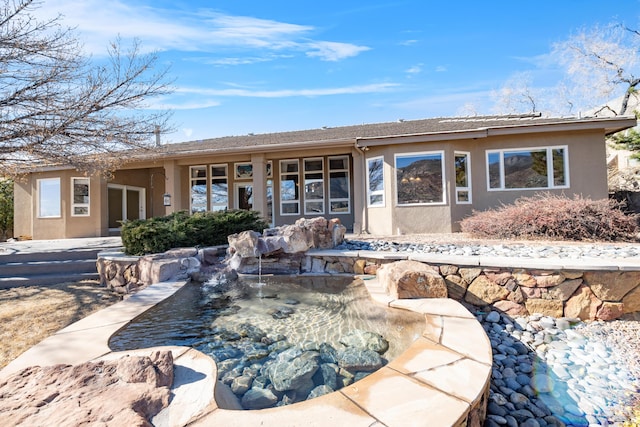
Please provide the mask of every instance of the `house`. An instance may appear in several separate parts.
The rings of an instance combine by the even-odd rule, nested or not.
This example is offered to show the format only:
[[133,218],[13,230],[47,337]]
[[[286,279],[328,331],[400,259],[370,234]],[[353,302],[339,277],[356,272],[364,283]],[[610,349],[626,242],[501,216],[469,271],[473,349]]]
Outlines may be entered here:
[[15,184],[15,235],[43,239],[101,236],[117,234],[121,221],[162,215],[181,210],[197,212],[238,208],[258,210],[275,226],[291,223],[302,217],[339,218],[349,231],[386,235],[458,231],[458,222],[476,210],[486,210],[541,191],[599,199],[607,197],[607,169],[604,139],[606,135],[635,126],[636,117],[576,118],[545,118],[538,115],[435,118],[264,134],[233,136],[158,146],[155,150],[133,153],[130,161],[107,178],[101,175],[87,176],[63,167],[33,170]]

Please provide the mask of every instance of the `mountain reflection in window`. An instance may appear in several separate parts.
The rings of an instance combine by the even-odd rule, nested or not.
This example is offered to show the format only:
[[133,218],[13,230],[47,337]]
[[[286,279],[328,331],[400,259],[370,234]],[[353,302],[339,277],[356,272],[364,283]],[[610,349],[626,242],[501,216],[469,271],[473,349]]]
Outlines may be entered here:
[[444,199],[443,168],[443,153],[426,153],[424,154],[416,154],[396,157],[397,196],[398,204],[420,204],[443,203]]

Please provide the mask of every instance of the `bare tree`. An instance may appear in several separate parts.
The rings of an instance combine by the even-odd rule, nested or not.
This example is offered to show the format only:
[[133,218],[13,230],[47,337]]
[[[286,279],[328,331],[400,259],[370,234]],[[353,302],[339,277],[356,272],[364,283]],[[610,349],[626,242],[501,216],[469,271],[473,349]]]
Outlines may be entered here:
[[499,89],[491,93],[495,103],[494,109],[497,114],[532,113],[538,113],[537,100],[539,96],[532,87],[532,79],[530,74],[525,72],[516,73]]
[[46,21],[38,21],[30,13],[34,4],[33,0],[0,0],[0,175],[14,175],[34,164],[68,165],[85,171],[108,170],[124,161],[127,149],[152,147],[154,132],[169,132],[169,111],[145,110],[145,104],[150,98],[169,93],[171,89],[167,76],[167,69],[153,70],[158,59],[154,54],[141,54],[137,41],[127,51],[118,39],[110,45],[108,59],[104,65],[95,65],[82,54],[81,46],[72,29],[63,27],[59,16]]
[[[601,107],[609,110],[615,115],[624,115],[627,111],[630,97],[635,93],[640,82],[640,64],[638,55],[640,51],[640,33],[620,24],[610,24],[582,30],[565,41],[555,44],[553,52],[566,70],[571,82],[573,104],[589,108]],[[621,102],[614,104],[610,102],[613,98],[621,96]]]

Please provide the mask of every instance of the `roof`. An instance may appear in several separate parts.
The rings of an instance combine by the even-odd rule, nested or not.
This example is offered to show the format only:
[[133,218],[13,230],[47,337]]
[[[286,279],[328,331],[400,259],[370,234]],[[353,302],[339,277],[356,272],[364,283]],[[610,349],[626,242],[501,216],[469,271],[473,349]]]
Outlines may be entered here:
[[435,140],[444,140],[487,137],[491,135],[559,131],[571,131],[595,129],[603,129],[607,135],[636,125],[636,118],[632,116],[609,118],[574,118],[550,118],[537,115],[508,115],[503,116],[451,117],[414,120],[400,120],[393,122],[366,124],[337,127],[326,127],[314,129],[273,133],[231,136],[164,145],[153,151],[152,157],[181,157],[206,154],[207,152],[218,153],[230,153],[298,149],[321,143],[323,147],[353,145],[364,146]]

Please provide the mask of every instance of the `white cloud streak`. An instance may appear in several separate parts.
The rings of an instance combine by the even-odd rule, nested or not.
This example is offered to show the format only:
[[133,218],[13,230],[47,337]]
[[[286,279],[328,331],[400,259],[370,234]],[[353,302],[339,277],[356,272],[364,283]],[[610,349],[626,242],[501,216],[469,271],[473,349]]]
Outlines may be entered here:
[[308,36],[317,29],[311,26],[288,23],[246,16],[234,16],[209,9],[181,13],[140,5],[134,6],[119,0],[105,2],[101,0],[53,0],[42,3],[33,13],[44,20],[61,14],[65,25],[76,27],[81,34],[87,51],[96,56],[104,55],[109,42],[119,36],[125,39],[139,38],[146,50],[171,50],[191,52],[214,52],[231,50],[250,51],[258,49],[264,52],[301,52],[307,56],[325,61],[336,61],[355,56],[371,48],[344,42],[313,40]]
[[226,89],[192,88],[185,87],[177,88],[176,93],[181,94],[197,94],[205,96],[235,97],[274,98],[301,97],[310,97],[336,95],[372,93],[389,92],[401,86],[395,83],[379,83],[377,84],[361,85],[333,88],[307,89],[262,90],[255,90],[238,88]]

